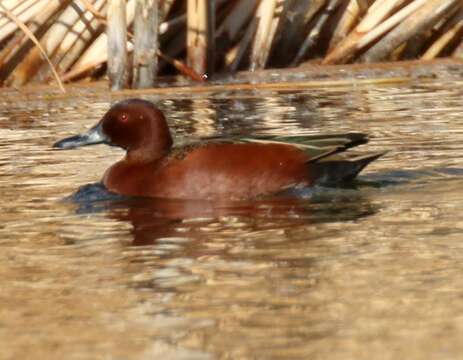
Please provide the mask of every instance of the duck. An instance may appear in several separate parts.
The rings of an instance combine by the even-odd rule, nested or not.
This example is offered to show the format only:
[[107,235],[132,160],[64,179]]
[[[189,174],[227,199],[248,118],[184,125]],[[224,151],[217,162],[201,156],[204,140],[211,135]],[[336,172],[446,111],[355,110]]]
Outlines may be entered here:
[[162,111],[151,102],[143,99],[132,98],[118,102],[107,111],[98,123],[82,134],[67,137],[53,144],[55,149],[72,149],[84,146],[103,144],[120,147],[125,151],[125,156],[106,170],[101,181],[108,191],[121,195],[141,197],[194,200],[240,200],[271,196],[292,189],[318,186],[336,186],[354,179],[368,164],[382,156],[384,152],[358,154],[347,150],[370,141],[366,134],[357,132],[317,135],[264,135],[248,137],[211,137],[181,145],[175,145],[166,119]]

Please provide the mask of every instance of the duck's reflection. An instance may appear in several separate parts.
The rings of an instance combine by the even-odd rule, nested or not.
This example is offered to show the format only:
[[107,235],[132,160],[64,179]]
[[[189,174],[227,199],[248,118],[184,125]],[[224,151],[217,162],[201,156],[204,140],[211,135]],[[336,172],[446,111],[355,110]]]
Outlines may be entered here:
[[351,221],[374,214],[377,210],[359,190],[351,189],[334,189],[322,188],[302,189],[270,198],[247,201],[222,202],[145,198],[131,198],[123,197],[106,192],[103,186],[99,184],[91,184],[83,187],[69,199],[79,204],[78,213],[86,213],[105,212],[111,219],[132,223],[132,246],[155,244],[157,239],[169,237],[192,236],[209,223],[216,223],[217,219],[234,219],[238,218],[245,223],[246,231],[255,231],[272,228],[291,228],[295,226],[299,226],[333,222]]

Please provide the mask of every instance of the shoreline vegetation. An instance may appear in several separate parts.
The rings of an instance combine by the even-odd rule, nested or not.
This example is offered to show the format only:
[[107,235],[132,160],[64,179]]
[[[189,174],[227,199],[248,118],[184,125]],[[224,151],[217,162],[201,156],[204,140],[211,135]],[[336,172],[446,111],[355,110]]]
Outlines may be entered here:
[[438,57],[452,57],[458,65],[463,58],[463,1],[457,0],[182,0],[1,0],[0,5],[0,85],[17,87],[30,83],[48,83],[56,81],[64,92],[62,83],[108,77],[112,91],[127,88],[151,88],[157,85],[157,76],[179,74],[196,82],[204,82],[216,75],[277,68],[287,68],[302,71],[316,66],[322,69],[327,65],[357,64],[366,68],[372,63],[406,60],[417,60],[413,64],[425,63]]

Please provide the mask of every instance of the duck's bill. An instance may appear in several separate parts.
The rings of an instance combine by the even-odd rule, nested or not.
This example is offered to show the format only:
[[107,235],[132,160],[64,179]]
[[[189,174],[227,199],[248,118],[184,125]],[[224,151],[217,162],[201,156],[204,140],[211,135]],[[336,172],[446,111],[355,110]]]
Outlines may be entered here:
[[71,149],[83,146],[85,146],[105,143],[109,143],[108,138],[103,134],[101,130],[101,126],[99,124],[90,129],[85,133],[69,137],[61,140],[53,144],[53,148],[64,149]]

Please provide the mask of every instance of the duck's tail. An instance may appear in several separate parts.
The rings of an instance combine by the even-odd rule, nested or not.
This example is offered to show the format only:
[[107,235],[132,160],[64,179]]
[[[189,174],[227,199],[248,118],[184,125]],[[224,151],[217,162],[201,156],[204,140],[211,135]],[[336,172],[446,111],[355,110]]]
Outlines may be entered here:
[[312,159],[308,164],[308,168],[311,184],[328,185],[333,185],[353,180],[368,164],[385,154],[385,152],[374,153],[364,154],[353,157],[332,156],[328,155],[317,159]]

